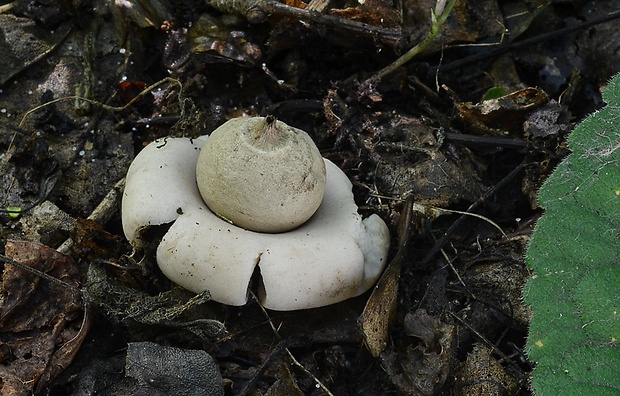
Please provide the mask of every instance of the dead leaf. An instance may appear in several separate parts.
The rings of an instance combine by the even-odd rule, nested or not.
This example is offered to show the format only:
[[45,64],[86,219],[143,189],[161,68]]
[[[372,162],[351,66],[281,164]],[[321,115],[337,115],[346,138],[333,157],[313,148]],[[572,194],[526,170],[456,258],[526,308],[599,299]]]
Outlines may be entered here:
[[126,375],[137,380],[139,389],[137,394],[157,396],[162,395],[185,395],[190,396],[209,395],[213,396],[224,395],[224,386],[218,365],[213,358],[203,350],[190,350],[160,345],[150,342],[138,342],[128,344],[125,370]]
[[423,343],[424,347],[433,349],[440,344],[441,330],[441,322],[439,318],[430,316],[426,311],[419,309],[414,313],[408,313],[405,318],[404,322],[405,332],[408,336],[415,337],[419,339]]
[[389,327],[394,320],[397,307],[398,285],[402,265],[407,249],[408,242],[411,236],[410,229],[413,218],[413,196],[409,196],[405,204],[399,222],[399,247],[396,255],[389,264],[379,280],[367,302],[363,312],[358,321],[361,327],[364,338],[365,344],[373,357],[378,357],[385,348],[389,337]]
[[456,383],[454,387],[454,396],[464,395],[511,395],[518,394],[518,383],[492,355],[492,350],[484,345],[477,343],[468,355],[466,360],[460,367],[456,376]]
[[300,8],[305,9],[307,6],[308,5],[304,2],[300,0],[286,0],[285,3],[288,6]]
[[279,364],[277,368],[278,372],[277,378],[276,382],[273,384],[265,394],[265,396],[300,396],[304,394],[299,388],[292,374],[289,369],[288,364]]
[[[79,270],[76,264],[68,257],[44,245],[23,241],[8,241],[4,247],[9,260],[5,261],[3,276],[3,291],[4,299],[0,312],[0,340],[10,352],[3,356],[4,360],[0,370],[0,393],[8,395],[28,395],[41,392],[57,376],[68,366],[79,349],[90,325],[90,316],[85,314],[81,293],[76,293],[79,283]],[[61,282],[54,282],[10,264],[11,260],[45,273]]]
[[[4,302],[0,314],[0,325],[3,332],[20,332],[40,328],[53,323],[72,320],[80,315],[82,304],[80,296],[75,296],[74,292],[68,288],[61,285],[53,284],[33,273],[28,272],[9,264],[4,270],[3,279]],[[8,241],[5,247],[7,257],[47,274],[70,285],[77,287],[79,275],[78,267],[69,257],[61,254],[41,244],[22,241]]]
[[258,63],[262,56],[261,48],[256,44],[240,26],[228,23],[209,14],[203,14],[192,26],[188,31],[189,43],[189,51],[202,62],[209,63],[232,63],[246,67],[250,67]]
[[364,338],[365,344],[373,357],[378,357],[387,345],[389,337],[389,327],[395,316],[397,304],[398,287],[398,283],[401,267],[400,261],[395,264],[393,260],[381,277],[379,282],[370,297],[359,321]]
[[479,134],[500,136],[505,135],[520,136],[523,132],[523,123],[530,112],[547,103],[548,98],[545,92],[538,88],[529,87],[509,94],[496,99],[485,100],[476,104],[469,102],[456,102],[455,106],[458,112],[458,116],[468,129]]
[[367,0],[354,7],[349,7],[342,9],[334,9],[330,11],[330,14],[344,18],[374,25],[388,27],[398,27],[400,24],[400,12],[392,5],[392,1],[378,0]]
[[71,249],[75,257],[91,262],[96,259],[111,257],[118,257],[120,250],[121,238],[106,231],[101,224],[93,220],[85,219],[77,219],[73,237],[75,242]]
[[111,10],[117,19],[131,20],[139,26],[143,28],[150,27],[154,27],[159,28],[164,23],[162,22],[171,20],[172,16],[167,3],[159,0],[150,0],[146,1],[142,0],[127,0],[123,1],[115,1],[111,6]]
[[454,326],[441,321],[439,317],[428,315],[425,310],[419,309],[412,313],[408,313],[405,322],[405,332],[411,336],[408,343],[397,348],[392,348],[381,355],[382,363],[393,383],[402,394],[416,394],[429,395],[436,394],[446,381],[450,370],[450,364],[452,357],[454,334]]
[[436,128],[428,124],[421,118],[415,118],[390,112],[376,112],[365,117],[363,126],[358,125],[353,118],[342,124],[338,133],[354,137],[356,148],[361,150],[360,161],[364,161],[364,154],[369,155],[369,159],[365,160],[375,179],[376,187],[382,195],[396,197],[415,196],[417,202],[428,206],[445,207],[453,203],[466,201],[474,203],[487,189],[481,181],[484,167],[475,154],[464,147],[442,146],[435,135]]

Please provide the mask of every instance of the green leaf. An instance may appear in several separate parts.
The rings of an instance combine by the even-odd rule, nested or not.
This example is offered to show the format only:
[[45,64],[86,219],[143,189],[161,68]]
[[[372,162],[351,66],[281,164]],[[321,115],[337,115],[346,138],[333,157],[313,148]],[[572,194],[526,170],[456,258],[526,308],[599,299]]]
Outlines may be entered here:
[[620,74],[608,84],[603,96],[608,106],[585,119],[571,134],[568,141],[572,153],[563,161],[544,184],[539,193],[539,201],[545,212],[538,222],[526,254],[526,263],[534,271],[524,290],[524,300],[534,309],[527,344],[528,356],[537,364],[532,374],[532,387],[535,395],[620,395],[620,389],[620,242]]
[[6,211],[11,219],[17,219],[21,216],[22,212],[22,208],[21,207],[13,206],[7,206],[6,209]]
[[495,86],[488,89],[483,96],[481,100],[482,101],[490,100],[493,99],[497,99],[505,95],[505,92],[503,88]]

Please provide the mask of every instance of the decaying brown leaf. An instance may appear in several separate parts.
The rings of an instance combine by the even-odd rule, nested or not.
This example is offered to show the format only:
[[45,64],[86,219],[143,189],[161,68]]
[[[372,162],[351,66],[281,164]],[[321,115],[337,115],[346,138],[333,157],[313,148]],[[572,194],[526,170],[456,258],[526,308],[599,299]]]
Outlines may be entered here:
[[385,27],[399,27],[401,20],[401,16],[399,11],[393,6],[392,1],[378,0],[366,0],[363,4],[359,4],[354,7],[349,7],[342,9],[334,9],[330,11],[331,14],[348,19]]
[[[79,270],[76,264],[68,257],[44,245],[23,241],[8,241],[5,246],[6,256],[2,283],[4,300],[0,312],[0,342],[8,352],[3,358],[3,363],[0,367],[0,393],[4,395],[28,395],[40,392],[70,364],[82,343],[90,325],[90,317],[85,309],[79,289]],[[32,268],[59,280],[54,282],[11,264],[16,262]]]
[[300,8],[305,9],[307,6],[308,5],[304,2],[300,0],[286,0],[285,3],[288,6]]
[[444,322],[437,316],[431,316],[423,309],[419,309],[414,312],[406,314],[404,326],[405,333],[409,336],[407,344],[397,349],[392,348],[381,355],[383,365],[395,386],[399,389],[402,394],[418,395],[429,395],[436,394],[446,381],[450,368],[453,350],[454,326]]
[[379,280],[369,299],[359,320],[366,346],[370,352],[374,357],[378,357],[387,345],[389,328],[391,323],[394,319],[397,307],[398,285],[402,263],[406,254],[408,242],[410,238],[410,227],[413,215],[413,198],[411,195],[406,202],[399,223],[399,247],[395,257],[389,264],[384,273]]
[[477,343],[468,355],[466,361],[459,367],[453,394],[454,396],[467,395],[501,395],[505,394],[512,395],[517,393],[519,387],[518,383],[498,361],[492,354],[492,350],[482,344]]
[[120,14],[119,19],[130,19],[140,27],[160,27],[164,21],[171,19],[171,14],[167,3],[159,0],[150,0],[146,1],[142,0],[126,0],[122,1],[116,0],[111,7],[112,12],[116,14]]
[[98,259],[110,257],[115,257],[119,255],[121,239],[117,236],[106,231],[101,224],[93,220],[85,219],[77,219],[73,237],[75,243],[72,247],[72,251],[75,256],[90,262]]
[[287,364],[279,364],[277,368],[278,371],[277,380],[269,389],[265,395],[268,396],[300,396],[304,394],[299,388],[295,381],[291,372]]
[[463,147],[442,147],[435,134],[435,129],[421,120],[401,115],[392,115],[386,124],[376,122],[372,129],[380,132],[375,140],[367,139],[363,144],[368,147],[372,160],[377,164],[375,176],[377,184],[383,195],[400,196],[414,195],[417,201],[426,205],[438,207],[445,207],[453,203],[465,201],[473,202],[484,192],[485,188],[482,182],[476,156]]
[[373,357],[378,357],[385,348],[387,344],[389,336],[389,327],[395,316],[397,304],[398,283],[401,267],[401,260],[397,261],[393,260],[385,271],[370,297],[364,310],[359,320],[364,338],[365,344],[369,351]]
[[521,135],[523,131],[523,124],[527,116],[530,112],[543,105],[548,101],[547,94],[542,90],[538,88],[529,87],[495,99],[485,100],[477,104],[466,102],[456,102],[455,106],[458,112],[458,116],[468,129],[475,133],[487,135]]
[[224,396],[224,386],[218,365],[212,357],[204,350],[184,349],[161,345],[151,342],[136,342],[128,344],[125,371],[127,376],[136,379],[139,389],[135,394],[154,395],[201,395]]
[[242,30],[241,25],[238,20],[234,19],[230,20],[216,17],[205,13],[196,20],[188,31],[190,52],[203,62],[208,63],[233,63],[245,67],[249,67],[253,66],[259,62],[262,56],[261,48],[251,39],[246,32]]
[[105,315],[115,318],[136,333],[141,331],[150,326],[159,326],[182,330],[194,335],[205,344],[225,334],[226,330],[223,324],[217,320],[204,318],[197,319],[185,317],[194,309],[211,299],[208,291],[195,295],[190,292],[179,290],[179,296],[174,290],[151,296],[144,292],[128,286],[120,281],[120,276],[111,276],[103,266],[95,264],[89,267],[88,274],[88,292],[94,306],[100,308]]

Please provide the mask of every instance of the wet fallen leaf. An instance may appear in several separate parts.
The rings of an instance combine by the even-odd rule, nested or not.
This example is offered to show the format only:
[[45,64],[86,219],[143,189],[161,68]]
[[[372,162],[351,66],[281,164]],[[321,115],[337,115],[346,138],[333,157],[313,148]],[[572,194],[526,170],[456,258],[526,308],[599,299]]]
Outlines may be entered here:
[[286,5],[299,8],[305,9],[307,6],[308,5],[304,2],[300,0],[286,0],[285,3]]
[[7,346],[10,353],[5,354],[3,364],[0,368],[0,393],[8,395],[27,395],[40,392],[70,364],[82,343],[90,324],[89,314],[84,312],[81,293],[76,292],[79,282],[79,270],[76,264],[68,257],[44,245],[23,241],[7,241],[5,248],[6,254],[9,259],[47,274],[65,283],[54,282],[5,262],[2,287],[4,299],[0,312],[0,341]]
[[117,236],[109,233],[97,222],[93,220],[83,219],[77,219],[73,237],[76,243],[71,248],[75,257],[91,262],[97,259],[112,257],[119,256],[121,239]]
[[555,100],[551,100],[550,102],[531,113],[524,123],[523,128],[526,133],[533,138],[554,138],[561,133],[566,133],[570,127],[570,122],[567,112],[563,106]]
[[385,348],[389,338],[389,327],[395,316],[397,304],[398,283],[401,267],[400,261],[396,263],[393,261],[385,271],[369,300],[360,319],[360,323],[366,346],[373,357],[378,357]]
[[431,316],[423,309],[419,309],[406,315],[404,325],[405,333],[409,336],[407,344],[396,348],[391,348],[381,355],[382,363],[393,383],[402,394],[418,395],[416,394],[427,395],[436,394],[446,381],[450,370],[455,332],[452,325],[442,322],[438,316]]
[[230,21],[216,18],[208,14],[203,14],[192,26],[188,31],[190,52],[201,61],[207,63],[233,63],[241,66],[250,67],[256,64],[260,59],[262,55],[262,51],[258,45],[253,43],[249,36],[235,20]]
[[389,328],[394,319],[397,307],[398,285],[402,264],[406,254],[408,242],[410,238],[410,230],[413,214],[413,199],[411,195],[406,202],[399,223],[399,247],[396,255],[392,260],[379,280],[367,302],[363,312],[359,319],[366,347],[374,357],[378,357],[385,348],[389,337]]
[[189,319],[185,317],[202,304],[210,300],[208,291],[195,295],[189,292],[182,291],[177,295],[174,290],[151,296],[146,293],[128,286],[120,281],[122,275],[111,276],[101,265],[95,264],[90,266],[87,274],[89,286],[88,290],[93,304],[101,309],[104,314],[119,321],[136,334],[149,331],[160,331],[161,327],[166,327],[190,334],[206,344],[216,338],[223,336],[226,332],[223,324],[217,320],[204,318],[194,320],[194,318]]
[[120,14],[122,19],[128,20],[130,19],[140,27],[155,27],[159,28],[163,22],[171,19],[171,15],[167,3],[159,0],[125,0],[123,1],[116,1],[111,6],[111,11],[115,14]]
[[418,202],[428,205],[438,207],[446,206],[454,202],[465,201],[473,202],[483,193],[484,189],[476,162],[477,158],[464,147],[440,147],[434,135],[434,129],[419,120],[402,116],[392,116],[387,126],[376,126],[374,130],[383,131],[378,135],[379,143],[369,139],[364,143],[371,151],[372,160],[376,163],[376,180],[382,194],[400,197],[413,194]]
[[[438,40],[434,45],[438,50],[440,46],[455,42],[474,42],[482,37],[499,36],[502,32],[502,23],[488,23],[488,21],[502,21],[503,17],[499,6],[494,1],[485,1],[484,6],[476,7],[476,11],[472,13],[471,1],[459,1],[454,7],[442,33],[442,40]],[[404,30],[407,34],[409,43],[416,43],[427,34],[430,27],[431,18],[429,18],[430,10],[434,10],[439,2],[435,0],[403,0],[402,9]]]
[[165,395],[182,395],[191,396],[208,395],[213,396],[224,395],[224,387],[218,365],[210,355],[203,350],[187,350],[174,347],[160,345],[150,342],[129,343],[127,354],[125,371],[126,375],[137,380],[139,389],[136,394],[146,394],[154,396]]
[[[483,256],[478,253],[467,261],[467,269],[461,276],[461,281],[471,290],[475,290],[475,295],[491,307],[491,316],[487,319],[496,323],[484,326],[473,321],[469,323],[476,328],[484,328],[488,330],[501,323],[513,328],[526,329],[531,315],[531,310],[523,304],[522,289],[526,279],[530,276],[529,272],[523,264],[523,256],[528,239],[513,238],[496,241],[485,241],[480,243],[480,251],[485,253],[483,261],[478,258]],[[454,281],[449,286],[456,290],[461,290],[461,282]],[[473,315],[468,315],[468,319],[472,319]],[[468,257],[464,253],[463,258]],[[496,292],[501,290],[501,294]],[[501,298],[496,298],[499,294]]]
[[509,94],[496,99],[489,99],[476,104],[469,102],[456,102],[455,106],[458,112],[458,116],[468,129],[476,133],[486,135],[518,135],[522,134],[523,124],[528,114],[535,109],[547,103],[548,98],[545,92],[537,88],[529,87]]
[[288,365],[284,364],[280,364],[277,369],[278,369],[277,381],[271,386],[265,395],[268,396],[300,396],[304,394],[299,388],[294,379],[289,369]]

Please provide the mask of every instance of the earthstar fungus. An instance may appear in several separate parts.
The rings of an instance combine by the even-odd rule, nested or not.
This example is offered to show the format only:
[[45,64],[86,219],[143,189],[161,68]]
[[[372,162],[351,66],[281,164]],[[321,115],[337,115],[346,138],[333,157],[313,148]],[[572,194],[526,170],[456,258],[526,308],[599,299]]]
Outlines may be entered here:
[[[226,215],[219,217],[210,210],[200,193],[206,188],[197,186],[197,163],[210,137],[203,136],[196,139],[180,138],[165,138],[154,141],[138,154],[129,168],[122,204],[122,218],[124,233],[134,248],[143,247],[147,241],[143,240],[143,231],[150,226],[172,223],[157,249],[157,262],[163,273],[175,283],[196,293],[208,290],[215,301],[230,305],[242,305],[247,302],[249,282],[256,270],[260,273],[260,282],[256,286],[259,299],[266,308],[277,310],[292,310],[318,307],[336,303],[363,293],[373,285],[384,268],[389,244],[389,233],[386,225],[377,214],[364,219],[358,214],[351,190],[351,183],[343,172],[328,160],[324,160],[326,179],[323,196],[318,207],[303,224],[287,231],[272,233],[252,231],[230,223]],[[212,133],[213,139],[222,131],[232,126],[237,128],[247,122],[265,125],[263,118],[232,119]],[[307,169],[318,170],[318,175],[312,176],[313,184],[320,184],[321,167],[314,164]],[[276,210],[272,215],[281,223],[281,217]],[[253,194],[249,198],[261,199],[265,195]],[[309,175],[299,177],[299,181],[308,181]],[[277,192],[266,191],[267,196],[277,196]],[[248,178],[243,183],[251,183],[257,179]],[[256,150],[257,155],[264,155],[264,150]],[[282,124],[286,131],[295,129]],[[279,205],[283,200],[271,199]],[[294,134],[305,133],[296,129]],[[285,150],[297,150],[294,146]],[[216,177],[227,177],[224,173]]]
[[325,164],[318,149],[308,134],[273,118],[254,117],[232,119],[213,132],[201,150],[196,169],[198,187],[204,200],[212,211],[236,225],[256,232],[281,232],[290,230],[304,223],[315,213],[322,201],[326,182]]

